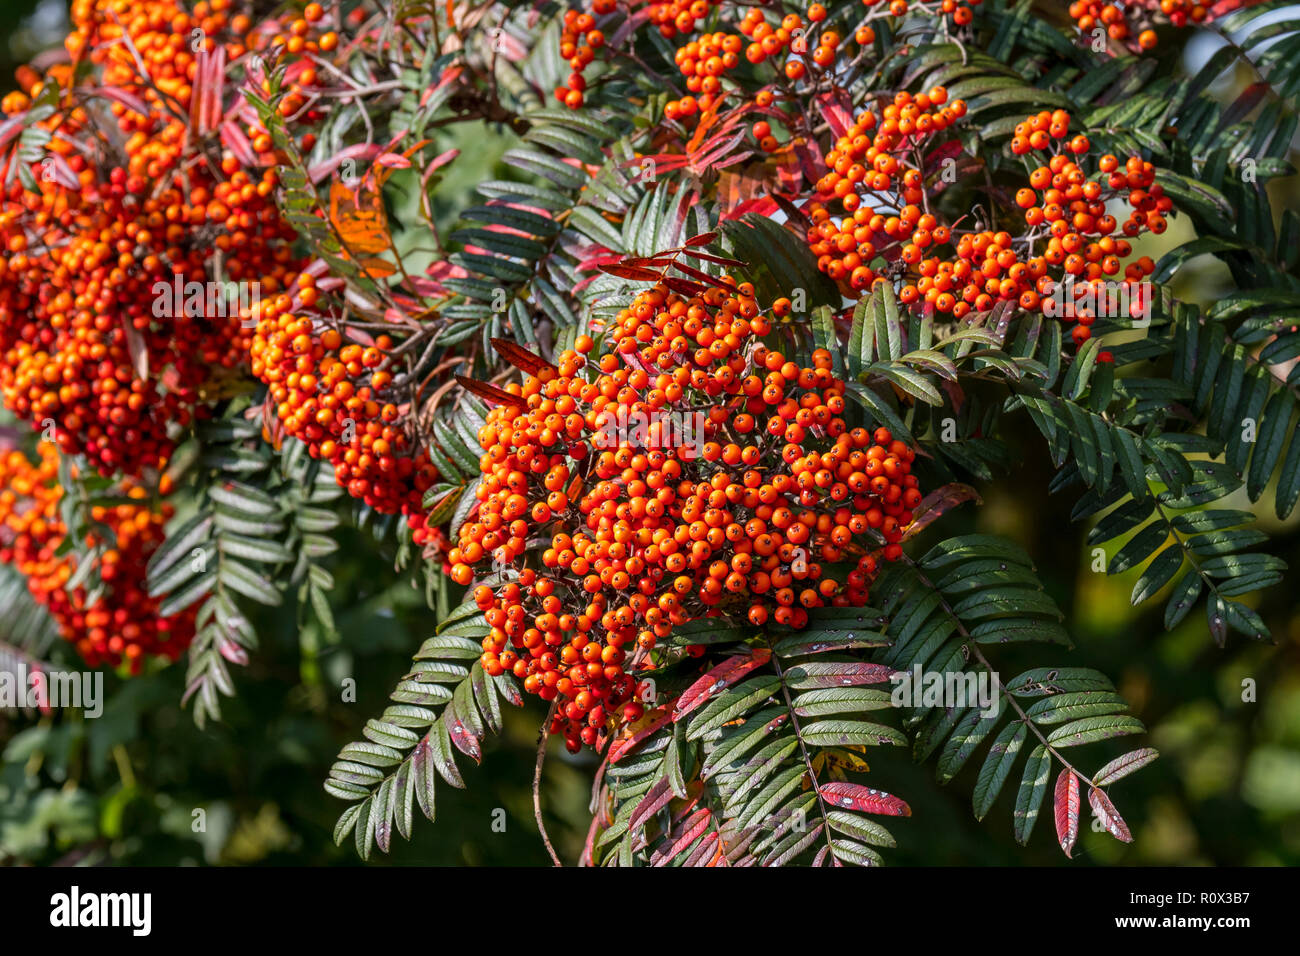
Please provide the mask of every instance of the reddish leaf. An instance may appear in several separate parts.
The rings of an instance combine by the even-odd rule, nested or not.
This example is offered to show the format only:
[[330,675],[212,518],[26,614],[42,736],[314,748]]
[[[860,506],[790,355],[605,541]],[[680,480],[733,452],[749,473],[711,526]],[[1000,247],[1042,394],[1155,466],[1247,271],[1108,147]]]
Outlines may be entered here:
[[249,657],[245,649],[236,642],[224,637],[218,644],[218,650],[222,657],[231,662],[240,666],[247,666],[249,662]]
[[674,260],[670,256],[661,255],[650,257],[628,257],[618,260],[620,264],[628,267],[637,268],[665,268],[674,264]]
[[717,237],[717,232],[709,232],[696,235],[687,239],[684,244],[684,247],[688,248],[707,245],[713,242]]
[[865,685],[885,682],[890,680],[896,671],[886,665],[862,662],[810,662],[796,666],[788,671],[791,677],[796,677],[799,685],[804,688],[822,688]]
[[482,754],[480,745],[478,740],[469,726],[457,716],[444,711],[446,724],[452,744],[459,750],[477,762],[481,761]]
[[697,847],[685,861],[680,865],[687,868],[696,867],[710,867],[719,865],[723,850],[719,842],[717,832],[713,831],[706,834]]
[[691,297],[701,296],[708,291],[706,287],[697,282],[672,276],[664,276],[659,281],[669,289],[684,296]]
[[502,338],[491,338],[490,342],[494,349],[509,363],[529,375],[535,375],[544,369],[549,369],[555,372],[559,372],[557,368],[540,356],[518,345],[512,341]]
[[510,393],[494,385],[465,377],[457,374],[454,378],[463,388],[490,403],[498,405],[506,405],[521,408],[527,408],[527,402],[521,397]]
[[827,121],[833,135],[837,138],[842,137],[853,124],[852,109],[852,104],[845,92],[839,89],[816,96],[816,100],[822,115]]
[[638,804],[629,822],[628,828],[630,832],[634,832],[670,802],[674,797],[668,777],[664,777],[652,786]]
[[1104,791],[1094,787],[1090,789],[1089,800],[1095,815],[1099,819],[1106,830],[1117,839],[1125,843],[1131,843],[1133,839],[1129,829],[1109,798]]
[[1078,836],[1080,805],[1080,790],[1078,777],[1069,767],[1061,771],[1056,783],[1054,797],[1054,814],[1058,840],[1065,854],[1069,859]]
[[849,782],[832,782],[818,786],[818,791],[822,798],[837,807],[875,814],[911,817],[911,810],[908,804],[900,798],[887,793]]
[[730,293],[734,292],[735,287],[724,282],[717,277],[711,275],[680,262],[674,262],[673,267],[693,278],[710,285]]
[[[138,114],[146,117],[150,116],[149,107],[142,99],[124,90],[113,87],[98,87],[89,91],[91,95],[101,96],[120,104]],[[3,136],[0,136],[0,141],[3,141]]]
[[308,168],[308,176],[313,183],[318,183],[339,168],[348,159],[368,161],[380,147],[376,144],[361,143],[346,147],[329,158]]
[[615,742],[610,748],[607,759],[609,763],[615,763],[634,749],[669,722],[670,714],[665,712],[637,731],[630,737]]
[[715,693],[735,684],[746,674],[769,661],[772,655],[769,648],[755,648],[749,657],[739,655],[728,658],[708,671],[683,692],[672,710],[672,721],[676,722],[702,705]]
[[253,166],[256,162],[256,158],[248,138],[236,122],[230,121],[222,124],[220,128],[220,138],[223,145],[230,150],[242,166]]
[[1141,748],[1125,754],[1109,762],[1093,776],[1093,782],[1098,786],[1104,786],[1114,782],[1144,766],[1159,757],[1158,751],[1152,748]]
[[953,508],[967,501],[973,501],[980,505],[983,501],[975,488],[965,484],[953,482],[936,489],[926,495],[913,511],[913,519],[906,529],[902,540],[907,540],[918,534],[931,523]]
[[693,249],[687,253],[690,257],[703,260],[733,268],[742,268],[746,266],[746,263],[733,259],[700,252]]
[[932,150],[924,157],[923,164],[926,168],[941,164],[945,159],[954,159],[963,153],[963,148],[959,140],[954,139],[941,144]]
[[655,282],[659,280],[659,273],[648,269],[614,263],[612,264],[599,266],[600,271],[616,277],[636,281],[642,281]]
[[358,265],[373,278],[386,278],[397,273],[397,267],[386,260],[373,257],[365,257],[358,260]]
[[670,837],[673,841],[669,846],[656,852],[651,860],[651,866],[662,867],[671,862],[708,828],[711,820],[711,810],[704,808],[697,811],[674,830]]
[[65,188],[75,190],[80,189],[81,184],[76,174],[63,156],[55,153],[50,153],[41,161],[45,168],[41,171],[44,176],[47,169],[53,176],[54,180]]
[[340,236],[347,245],[350,254],[364,256],[372,256],[387,250],[392,246],[386,211],[379,191],[361,184],[354,190],[338,180],[330,183],[329,198],[329,216]]
[[25,115],[21,114],[9,119],[0,124],[0,148],[6,145],[21,133],[27,121]]

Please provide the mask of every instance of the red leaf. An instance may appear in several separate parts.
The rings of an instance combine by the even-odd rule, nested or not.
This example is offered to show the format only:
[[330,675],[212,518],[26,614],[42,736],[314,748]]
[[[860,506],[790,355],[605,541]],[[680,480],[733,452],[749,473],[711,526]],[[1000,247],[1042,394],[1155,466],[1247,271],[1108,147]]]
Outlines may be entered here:
[[674,264],[674,260],[668,256],[661,255],[649,257],[628,257],[618,260],[618,264],[632,268],[664,268]]
[[609,763],[615,763],[634,749],[669,722],[670,714],[665,712],[629,737],[615,742],[610,748],[607,759]]
[[223,145],[227,147],[241,164],[245,166],[255,165],[256,157],[252,150],[249,140],[236,122],[229,121],[222,124],[220,128],[220,138]]
[[218,646],[218,650],[222,657],[231,662],[240,666],[247,666],[249,662],[249,657],[245,649],[236,642],[229,639],[222,639]]
[[525,409],[528,405],[523,398],[512,394],[494,385],[465,377],[457,374],[454,378],[463,388],[490,403],[498,405],[507,405]]
[[833,782],[818,786],[820,796],[837,807],[856,810],[867,813],[911,817],[911,810],[908,804],[900,798],[887,793],[849,782]]
[[837,138],[842,137],[853,124],[852,111],[852,105],[847,95],[842,91],[822,93],[816,97],[822,115],[827,121],[833,135]]
[[148,105],[141,99],[133,94],[121,89],[113,87],[99,87],[89,91],[91,95],[101,96],[120,104],[138,114],[147,118],[150,114]]
[[671,845],[656,852],[651,861],[651,866],[660,867],[668,864],[708,828],[711,818],[711,810],[704,808],[697,811],[688,819],[674,830],[670,837],[673,841]]
[[1071,768],[1066,768],[1061,772],[1056,783],[1054,798],[1054,814],[1058,840],[1066,856],[1070,858],[1078,835],[1080,804],[1080,790],[1078,777]]
[[729,258],[703,253],[692,249],[687,255],[693,258],[699,259],[734,268],[742,268],[746,266],[745,262]]
[[530,375],[535,375],[544,369],[550,369],[554,372],[558,372],[557,368],[540,356],[518,345],[512,341],[502,338],[493,338],[489,341],[493,347],[508,363]]
[[946,159],[954,159],[963,153],[963,148],[960,142],[954,139],[944,143],[931,150],[924,158],[923,165],[929,167],[941,163]]
[[659,273],[648,269],[617,263],[599,266],[600,271],[620,278],[638,281],[656,282],[660,278]]
[[312,166],[308,170],[308,176],[313,183],[318,183],[337,169],[348,159],[368,161],[380,147],[372,143],[368,144],[362,143],[347,147],[325,160]]
[[681,866],[686,868],[701,867],[713,867],[719,865],[725,865],[724,849],[718,839],[719,835],[715,830],[706,834],[697,847],[686,860],[682,862]]
[[686,297],[694,297],[703,295],[707,291],[707,287],[697,282],[672,276],[664,276],[660,280],[665,287]]
[[735,684],[746,674],[771,660],[771,650],[766,648],[756,648],[749,657],[739,655],[728,658],[708,671],[683,692],[672,710],[672,721],[676,722],[702,705],[715,693]]
[[734,293],[735,286],[727,284],[717,277],[711,275],[680,262],[674,262],[673,267],[695,279],[723,290],[728,293]]
[[1094,787],[1090,789],[1089,800],[1095,815],[1110,834],[1122,842],[1131,843],[1133,839],[1129,829],[1109,798],[1104,791]]
[[967,501],[975,501],[978,505],[982,500],[976,489],[968,485],[953,482],[936,489],[927,494],[913,511],[913,519],[906,529],[902,540],[910,539],[934,521],[953,508]]
[[638,804],[629,822],[628,828],[630,833],[635,831],[671,801],[674,797],[668,777],[664,777],[651,787]]
[[717,237],[717,232],[709,232],[696,235],[687,239],[684,245],[687,248],[707,245],[713,242]]
[[477,762],[481,762],[482,753],[479,741],[469,726],[456,715],[444,712],[450,739],[452,743],[457,749]]

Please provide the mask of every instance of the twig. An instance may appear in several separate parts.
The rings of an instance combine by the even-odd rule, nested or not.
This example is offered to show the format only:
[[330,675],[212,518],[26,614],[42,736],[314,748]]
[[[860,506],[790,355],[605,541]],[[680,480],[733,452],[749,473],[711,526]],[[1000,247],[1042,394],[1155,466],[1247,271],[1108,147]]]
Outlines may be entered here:
[[558,705],[558,697],[552,703],[541,729],[539,737],[533,784],[533,802],[536,822],[543,842],[555,867],[562,867],[563,865],[548,836],[542,814],[540,792],[541,777],[549,735],[549,729]]

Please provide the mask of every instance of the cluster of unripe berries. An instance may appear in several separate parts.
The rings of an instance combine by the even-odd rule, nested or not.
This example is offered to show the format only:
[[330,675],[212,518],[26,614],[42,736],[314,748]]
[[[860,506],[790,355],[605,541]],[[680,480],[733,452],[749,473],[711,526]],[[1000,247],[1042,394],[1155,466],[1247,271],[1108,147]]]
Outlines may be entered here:
[[[833,374],[829,352],[815,352],[812,367],[802,367],[757,341],[771,330],[748,285],[728,282],[688,298],[661,285],[642,292],[608,329],[605,354],[589,362],[589,338],[508,390],[511,397],[493,409],[479,437],[484,449],[476,504],[450,556],[454,581],[468,585],[490,565],[503,580],[495,587],[482,583],[473,593],[492,630],[483,642],[482,664],[489,673],[513,672],[528,691],[559,702],[560,727],[572,746],[595,742],[610,718],[636,719],[641,712],[630,671],[680,624],[709,615],[801,628],[811,607],[864,605],[878,562],[901,556],[901,539],[921,496],[911,470],[914,451],[884,430],[849,429],[844,420],[845,384]],[[549,543],[537,552],[529,548],[536,538]]]
[[171,507],[165,504],[160,511],[152,511],[143,488],[127,483],[124,494],[140,502],[92,508],[89,515],[97,529],[107,528],[111,533],[96,569],[103,583],[102,592],[93,602],[85,584],[68,589],[77,570],[77,558],[63,551],[68,532],[60,512],[64,490],[58,481],[59,453],[53,443],[40,441],[35,465],[21,450],[14,449],[0,453],[0,562],[10,564],[26,577],[29,591],[52,615],[65,639],[72,641],[89,666],[125,664],[129,673],[139,673],[146,657],[156,655],[175,660],[193,639],[195,617],[192,609],[171,617],[160,617],[158,600],[147,595],[145,585],[147,561],[164,539],[164,524],[171,515]]
[[[1123,265],[1134,251],[1128,239],[1146,231],[1163,232],[1172,202],[1154,182],[1154,166],[1134,156],[1123,165],[1113,155],[1102,156],[1097,163],[1100,179],[1078,165],[1091,147],[1086,136],[1069,134],[1070,118],[1064,110],[1044,111],[1017,125],[1010,146],[1014,155],[1050,154],[1029,176],[1029,185],[1015,193],[1029,230],[1020,236],[989,230],[957,234],[924,209],[925,172],[908,166],[901,155],[964,113],[964,104],[953,102],[950,114],[925,112],[926,107],[946,101],[946,91],[938,88],[913,99],[904,92],[880,116],[865,112],[826,157],[831,170],[818,182],[818,193],[838,200],[847,214],[835,219],[824,201],[810,203],[808,238],[822,271],[859,294],[880,278],[870,264],[877,256],[902,266],[899,301],[957,317],[987,311],[1000,301],[1016,301],[1021,308],[1078,321],[1070,333],[1077,344],[1089,339],[1095,316],[1090,308],[1055,310],[1048,302],[1060,280],[1071,276],[1076,299],[1096,293],[1096,284],[1123,273],[1123,281],[1134,286],[1130,309],[1144,307],[1136,284],[1155,269],[1148,256]],[[1131,211],[1122,226],[1107,211],[1107,202],[1123,197]],[[939,254],[946,245],[956,254]]]
[[260,302],[253,317],[256,322],[250,350],[252,373],[269,386],[269,400],[286,432],[306,443],[310,456],[331,462],[337,482],[351,495],[380,512],[406,515],[416,544],[427,544],[436,529],[426,528],[421,504],[423,493],[437,481],[438,473],[425,451],[415,452],[392,391],[393,373],[384,364],[393,342],[383,334],[367,346],[346,340],[316,309],[320,297],[313,273],[303,271],[282,294]]

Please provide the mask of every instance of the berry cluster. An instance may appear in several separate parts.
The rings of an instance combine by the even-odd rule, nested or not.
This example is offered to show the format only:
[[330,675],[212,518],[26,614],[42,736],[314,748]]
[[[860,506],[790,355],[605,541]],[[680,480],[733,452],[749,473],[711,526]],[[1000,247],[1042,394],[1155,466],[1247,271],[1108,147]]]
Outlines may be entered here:
[[[229,18],[229,0],[198,3],[191,14],[173,0],[110,0],[106,3],[77,0],[72,7],[73,31],[65,43],[75,62],[89,60],[94,73],[59,65],[48,78],[62,89],[81,87],[85,92],[37,121],[56,135],[48,142],[48,156],[30,166],[31,178],[12,177],[0,209],[0,238],[7,254],[0,264],[0,383],[6,405],[39,428],[55,427],[65,453],[83,455],[101,471],[133,474],[161,467],[172,451],[172,429],[203,413],[201,392],[210,380],[242,362],[248,344],[237,306],[209,293],[212,280],[274,293],[290,266],[293,232],[282,222],[271,198],[275,179],[269,152],[263,164],[248,166],[229,149],[212,158],[199,151],[191,125],[192,87],[202,56],[214,57],[219,37],[230,37],[221,50],[229,58],[246,52],[236,32],[248,29],[248,17]],[[47,86],[28,71],[29,91],[5,97],[4,110],[17,120]],[[116,125],[122,151],[98,133],[101,88],[117,93],[105,113]],[[189,284],[198,282],[205,292],[187,297]],[[192,34],[203,37],[199,53],[191,49]]]
[[[812,367],[802,367],[757,341],[772,329],[747,284],[728,283],[687,298],[661,285],[640,293],[609,330],[609,351],[589,364],[590,339],[508,390],[479,436],[484,449],[477,505],[451,554],[453,580],[469,585],[478,566],[490,560],[499,569],[518,569],[518,578],[474,590],[492,628],[484,642],[483,665],[489,673],[513,672],[530,692],[561,701],[559,725],[572,747],[597,741],[600,730],[621,705],[626,720],[640,715],[629,670],[680,624],[713,614],[801,627],[811,607],[863,605],[879,559],[900,557],[900,541],[921,496],[911,470],[914,451],[884,430],[849,429],[843,420],[845,384],[832,373],[830,353],[818,350]],[[527,548],[535,537],[549,542],[536,566]]]
[[349,494],[381,512],[406,514],[417,544],[425,544],[435,529],[425,529],[421,503],[424,492],[436,482],[439,473],[424,452],[413,453],[411,439],[400,420],[399,408],[391,395],[392,373],[385,367],[385,352],[393,346],[389,337],[380,335],[370,347],[347,341],[338,329],[313,316],[319,297],[314,275],[305,271],[281,294],[259,304],[250,352],[253,374],[269,386],[269,399],[286,431],[306,443],[310,456],[331,462],[337,481]]
[[[586,80],[583,74],[605,42],[604,33],[595,27],[594,15],[570,9],[564,14],[564,25],[560,43],[560,55],[569,61],[571,71],[566,85],[555,88],[555,98],[572,109],[578,109],[583,105]],[[612,12],[615,7],[615,0],[594,0],[593,9],[596,16]]]
[[649,22],[657,28],[663,36],[670,39],[678,35],[688,35],[694,32],[697,22],[706,19],[714,7],[721,5],[719,0],[665,0],[662,2],[651,2],[648,6]]
[[[943,86],[915,96],[902,91],[879,113],[863,111],[826,156],[827,172],[816,184],[818,196],[827,198],[810,203],[808,211],[812,224],[807,235],[821,271],[858,293],[870,287],[877,277],[870,263],[879,256],[891,260],[899,258],[907,245],[921,250],[948,242],[950,231],[929,214],[922,214],[924,179],[922,171],[908,164],[906,157],[922,146],[931,136],[948,128],[966,114],[966,103],[958,98],[948,105],[948,92]],[[837,200],[847,215],[836,221],[825,203]]]
[[38,443],[39,461],[35,465],[18,449],[0,454],[0,560],[11,564],[27,577],[29,591],[52,615],[66,639],[72,641],[89,666],[126,664],[130,674],[139,672],[147,655],[159,655],[175,661],[193,639],[195,618],[193,609],[171,617],[160,617],[158,600],[145,593],[146,562],[164,539],[163,526],[173,513],[169,504],[156,511],[150,510],[143,487],[127,485],[125,494],[141,503],[91,508],[90,516],[97,526],[112,529],[97,569],[104,586],[101,596],[92,602],[84,584],[68,589],[78,567],[74,557],[61,551],[68,533],[59,508],[64,492],[58,481],[59,453],[51,442]]
[[[1133,250],[1129,240],[1145,231],[1164,232],[1172,201],[1154,181],[1155,167],[1135,156],[1123,164],[1111,154],[1098,159],[1096,177],[1079,164],[1092,147],[1086,135],[1070,135],[1070,117],[1064,110],[1044,111],[1017,125],[1010,146],[1014,155],[1046,153],[1045,162],[1029,173],[1029,185],[1016,191],[1015,201],[1024,212],[1027,231],[1018,236],[990,230],[956,233],[922,208],[924,174],[907,166],[896,154],[946,126],[952,117],[908,111],[906,92],[884,111],[882,121],[868,111],[827,157],[832,169],[818,184],[819,194],[835,196],[849,214],[836,221],[822,202],[810,203],[809,241],[823,271],[860,293],[879,278],[869,263],[876,257],[903,264],[899,301],[958,317],[987,311],[998,301],[1015,301],[1023,309],[1078,321],[1070,333],[1077,344],[1090,339],[1095,309],[1070,303],[1058,310],[1050,299],[1065,279],[1076,300],[1095,297],[1108,278],[1122,274],[1131,314],[1136,315],[1145,307],[1139,282],[1154,271],[1154,263],[1146,255],[1125,265]],[[1109,203],[1123,200],[1131,211],[1122,226],[1107,211]],[[947,93],[939,87],[928,94],[929,103],[944,102]],[[952,106],[954,117],[965,112],[958,100]],[[866,131],[880,130],[867,146]],[[947,245],[956,255],[936,254]]]
[[1173,27],[1183,27],[1190,23],[1201,23],[1208,19],[1209,7],[1193,0],[1132,0],[1118,5],[1107,0],[1072,0],[1067,11],[1086,38],[1100,27],[1111,40],[1122,44],[1135,52],[1153,50],[1159,41],[1154,28],[1159,14]]

